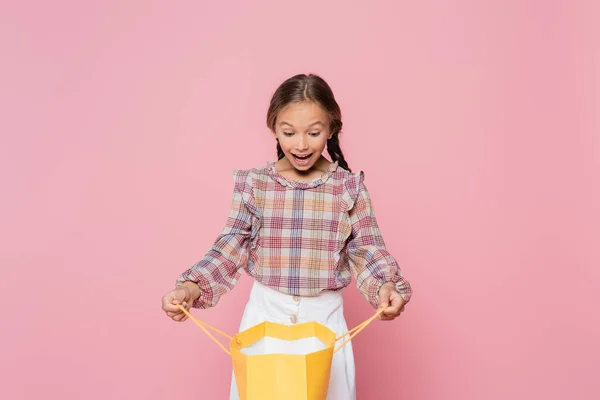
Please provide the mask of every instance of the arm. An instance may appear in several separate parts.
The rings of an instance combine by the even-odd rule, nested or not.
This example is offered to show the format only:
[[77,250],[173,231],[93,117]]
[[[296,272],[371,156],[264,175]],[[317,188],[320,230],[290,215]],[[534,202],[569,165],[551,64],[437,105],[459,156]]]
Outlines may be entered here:
[[387,250],[376,219],[370,196],[364,183],[361,174],[357,188],[357,195],[354,204],[349,213],[352,227],[352,233],[347,248],[351,268],[357,282],[357,287],[370,304],[376,309],[379,305],[378,296],[381,288],[385,283],[387,288],[393,284],[393,288],[399,293],[404,302],[408,302],[412,294],[412,289],[409,283],[403,276],[396,260]]
[[184,285],[191,287],[194,297],[193,308],[208,308],[216,305],[222,295],[233,289],[241,274],[240,270],[247,263],[253,216],[242,199],[244,191],[252,189],[238,179],[235,186],[229,214],[225,228],[217,238],[208,252],[200,261],[181,274],[177,281],[177,287]]

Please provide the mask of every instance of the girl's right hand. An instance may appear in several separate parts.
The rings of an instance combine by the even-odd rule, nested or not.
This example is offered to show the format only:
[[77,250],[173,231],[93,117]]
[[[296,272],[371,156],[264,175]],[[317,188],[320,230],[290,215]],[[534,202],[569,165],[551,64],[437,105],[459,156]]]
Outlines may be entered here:
[[188,312],[193,303],[200,295],[200,291],[197,285],[187,282],[162,297],[162,308],[166,313],[168,317],[177,322],[182,322],[188,319],[187,315],[176,305],[182,305]]

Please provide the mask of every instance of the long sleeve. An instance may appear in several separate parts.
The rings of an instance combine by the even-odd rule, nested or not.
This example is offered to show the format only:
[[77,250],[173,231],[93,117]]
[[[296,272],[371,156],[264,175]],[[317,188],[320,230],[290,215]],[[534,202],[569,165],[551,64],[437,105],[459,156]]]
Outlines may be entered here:
[[352,185],[356,194],[353,206],[349,212],[352,229],[352,233],[348,243],[347,250],[350,266],[359,290],[367,300],[374,308],[378,308],[378,291],[385,282],[393,282],[400,294],[407,303],[412,295],[412,289],[409,282],[404,278],[396,260],[387,250],[376,219],[370,196],[363,182],[363,173],[359,174]]
[[252,229],[253,216],[242,198],[252,189],[244,182],[244,176],[237,171],[233,174],[236,181],[230,210],[225,227],[219,235],[210,249],[201,260],[181,274],[177,281],[177,287],[186,281],[193,281],[200,287],[201,296],[194,302],[193,307],[198,308],[205,308],[214,307],[218,302],[221,296],[231,290],[240,278],[242,268],[247,263],[249,245]]

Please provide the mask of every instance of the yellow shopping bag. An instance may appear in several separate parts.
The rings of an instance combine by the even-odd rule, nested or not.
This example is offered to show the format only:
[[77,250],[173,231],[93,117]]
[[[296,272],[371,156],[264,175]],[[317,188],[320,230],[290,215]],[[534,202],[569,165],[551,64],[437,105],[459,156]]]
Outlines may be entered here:
[[[363,329],[383,312],[385,308],[379,309],[375,315],[339,337],[330,329],[316,322],[310,322],[293,325],[287,325],[270,322],[262,322],[232,337],[209,325],[196,319],[182,305],[177,306],[192,320],[226,353],[231,357],[238,390],[241,400],[325,400],[327,395],[333,354],[339,350]],[[229,339],[229,351],[224,347],[209,331],[209,329]],[[336,348],[335,343],[347,336],[346,340]]]

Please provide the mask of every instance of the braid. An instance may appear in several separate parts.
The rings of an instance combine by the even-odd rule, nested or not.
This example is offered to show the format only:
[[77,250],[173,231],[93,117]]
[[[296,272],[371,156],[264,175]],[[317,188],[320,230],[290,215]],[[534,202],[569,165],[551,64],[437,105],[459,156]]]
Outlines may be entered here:
[[327,141],[327,149],[329,154],[334,162],[337,161],[339,166],[351,172],[351,171],[343,155],[339,142],[339,130],[334,133],[332,137]]
[[278,140],[279,139],[276,139],[277,143],[277,148],[278,160],[280,160],[285,157],[285,155]]

